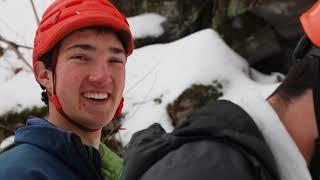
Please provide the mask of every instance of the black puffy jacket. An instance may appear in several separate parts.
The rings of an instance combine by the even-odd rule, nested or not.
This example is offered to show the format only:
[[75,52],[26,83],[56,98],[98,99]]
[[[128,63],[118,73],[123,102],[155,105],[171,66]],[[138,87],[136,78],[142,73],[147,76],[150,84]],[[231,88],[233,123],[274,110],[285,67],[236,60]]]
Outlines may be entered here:
[[148,128],[134,134],[129,144],[128,149],[125,155],[123,180],[192,180],[196,179],[233,180],[280,180],[279,176],[273,156],[263,137],[249,115],[238,106],[228,101],[223,100],[214,102],[192,113],[182,125],[170,133],[166,133],[159,124],[155,124]]

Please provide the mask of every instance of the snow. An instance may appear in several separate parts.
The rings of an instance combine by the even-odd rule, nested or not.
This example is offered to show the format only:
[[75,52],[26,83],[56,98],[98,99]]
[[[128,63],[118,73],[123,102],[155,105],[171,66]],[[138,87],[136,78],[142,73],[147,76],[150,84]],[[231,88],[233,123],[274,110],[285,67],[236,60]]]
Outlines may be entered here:
[[[34,35],[36,30],[37,22],[31,5],[30,0],[2,0],[0,3],[0,34],[8,39],[12,41],[32,47]],[[38,15],[41,16],[45,9],[53,0],[33,0],[35,4]]]
[[134,39],[139,39],[149,37],[157,37],[164,33],[164,30],[162,26],[161,25],[166,19],[166,18],[158,14],[154,13],[145,13],[147,14],[142,14],[134,17],[128,18],[128,22],[130,26]]
[[[196,83],[210,84],[212,81],[217,80],[223,85],[223,98],[229,98],[242,95],[249,89],[253,89],[259,91],[265,98],[278,86],[277,80],[281,74],[277,73],[270,75],[265,75],[250,68],[244,59],[228,47],[215,31],[209,29],[205,29],[173,42],[165,44],[156,44],[135,49],[133,54],[128,58],[127,69],[126,87],[124,92],[125,104],[123,111],[126,115],[124,120],[123,127],[127,129],[120,132],[121,138],[124,144],[128,143],[133,133],[147,127],[153,123],[158,122],[169,132],[173,129],[166,111],[167,104],[172,102],[187,88]],[[41,89],[33,77],[31,70],[25,70],[15,75],[10,71],[11,65],[25,66],[13,54],[9,54],[4,57],[0,58],[0,100],[0,114],[12,109],[18,111],[26,107],[43,105],[40,99]],[[12,0],[8,1],[0,1],[0,34],[4,33],[8,39],[16,40],[22,44],[32,46],[33,37],[36,25],[30,4],[21,0]],[[128,18],[135,38],[138,38],[161,35],[163,31],[161,24],[165,21],[165,18],[153,13]],[[37,7],[41,7],[39,11],[41,14],[50,1],[38,0],[36,2]],[[5,22],[10,23],[12,29],[4,27],[1,18],[10,16],[13,19]],[[23,14],[16,18],[16,14],[11,10],[17,6]],[[25,54],[31,61],[31,50],[25,50]],[[162,103],[155,103],[154,98],[161,98]],[[0,144],[0,149],[4,145]]]
[[1,151],[2,150],[8,147],[12,144],[14,143],[14,136],[10,136],[8,137],[1,142],[0,147],[0,153]]
[[41,89],[39,85],[37,83],[34,78],[33,73],[29,72],[20,72],[10,80],[2,82],[0,86],[0,99],[5,100],[7,100],[0,103],[0,109],[2,113],[4,113],[11,110],[18,111],[19,111],[27,107],[36,106],[42,106],[43,104],[41,100]]
[[[134,132],[145,128],[156,122],[160,123],[167,131],[171,131],[173,128],[166,110],[167,104],[172,102],[187,88],[196,83],[209,84],[215,80],[219,81],[222,85],[224,94],[222,98],[227,99],[236,96],[240,96],[249,89],[254,89],[260,92],[266,98],[277,86],[277,77],[280,73],[275,73],[269,76],[258,72],[250,68],[245,60],[228,47],[215,31],[207,29],[195,33],[174,42],[166,44],[159,44],[143,47],[135,50],[132,56],[129,57],[127,65],[127,83],[124,95],[125,99],[125,105],[123,110],[126,115],[123,125],[126,130],[119,132],[125,145],[127,144]],[[153,100],[162,96],[162,103],[160,104],[154,102]]]

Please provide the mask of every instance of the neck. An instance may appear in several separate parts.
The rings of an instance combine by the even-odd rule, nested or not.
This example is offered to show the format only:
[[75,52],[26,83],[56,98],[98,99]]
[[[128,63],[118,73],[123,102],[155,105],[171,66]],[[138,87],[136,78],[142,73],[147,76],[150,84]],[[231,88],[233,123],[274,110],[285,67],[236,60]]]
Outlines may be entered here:
[[312,157],[315,145],[315,140],[318,136],[318,134],[316,126],[314,109],[313,104],[313,99],[312,92],[313,91],[309,90],[299,97],[295,98],[289,102],[284,101],[280,96],[276,94],[272,96],[267,100],[272,107],[278,115],[283,124],[294,141],[308,164],[309,164]]
[[50,106],[49,104],[49,111],[48,121],[55,125],[57,127],[76,134],[80,137],[83,144],[94,147],[97,149],[99,148],[101,133],[102,129],[101,129],[97,131],[91,132],[83,130],[76,126],[71,123],[66,119],[57,111],[54,109],[50,108],[50,107],[54,107],[52,105]]

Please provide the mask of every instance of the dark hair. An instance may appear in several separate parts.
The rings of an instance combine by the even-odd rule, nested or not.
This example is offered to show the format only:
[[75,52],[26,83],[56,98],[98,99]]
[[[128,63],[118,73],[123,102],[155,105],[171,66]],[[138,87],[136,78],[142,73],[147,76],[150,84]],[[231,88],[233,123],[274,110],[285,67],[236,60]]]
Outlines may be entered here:
[[282,100],[286,103],[289,103],[296,98],[297,98],[304,94],[306,90],[313,89],[314,83],[318,69],[317,67],[320,60],[318,57],[305,56],[304,58],[294,63],[290,68],[288,73],[287,74],[285,79],[273,93],[271,96],[275,95],[275,94],[279,95]]
[[[127,43],[126,37],[123,37],[123,35],[120,31],[119,33],[110,28],[102,26],[94,26],[92,27],[85,27],[74,31],[58,42],[52,49],[52,50],[42,56],[40,59],[44,64],[46,69],[51,70],[53,59],[52,59],[54,55],[53,52],[58,53],[59,53],[59,50],[64,39],[73,33],[86,30],[94,30],[97,34],[98,35],[110,32],[114,32],[119,38],[124,48],[126,49]],[[41,99],[47,106],[48,104],[48,94],[44,86],[40,85],[43,90],[44,90],[41,94]]]
[[[51,70],[52,58],[52,51],[49,52],[42,56],[40,60],[44,63],[46,69]],[[43,90],[41,94],[41,99],[48,107],[48,101],[49,101],[47,92],[45,88],[45,87],[40,84],[40,86],[42,89]]]

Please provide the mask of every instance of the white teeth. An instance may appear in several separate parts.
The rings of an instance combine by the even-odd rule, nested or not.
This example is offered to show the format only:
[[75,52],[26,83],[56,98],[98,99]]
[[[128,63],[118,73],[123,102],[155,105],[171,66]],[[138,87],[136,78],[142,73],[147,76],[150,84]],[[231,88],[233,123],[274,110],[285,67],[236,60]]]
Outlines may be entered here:
[[86,92],[88,93],[84,93],[84,95],[86,98],[95,99],[99,99],[99,100],[103,99],[107,99],[109,96],[109,94],[107,93],[90,93]]

